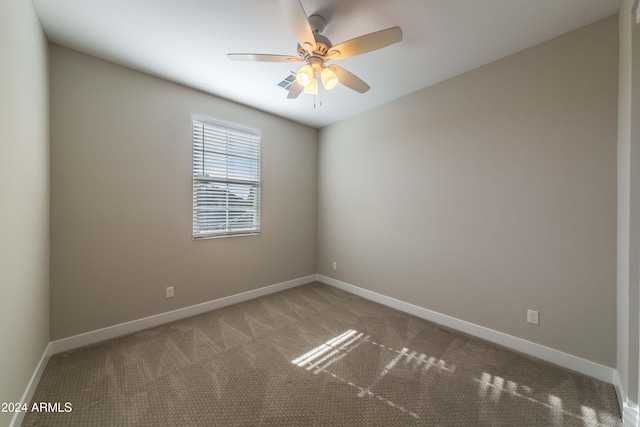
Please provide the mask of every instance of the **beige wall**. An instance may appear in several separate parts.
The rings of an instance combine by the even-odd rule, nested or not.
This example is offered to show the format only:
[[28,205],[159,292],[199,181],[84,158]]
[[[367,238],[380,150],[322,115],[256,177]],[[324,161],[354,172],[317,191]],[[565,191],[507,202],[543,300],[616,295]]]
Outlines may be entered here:
[[[0,402],[19,402],[49,341],[49,145],[47,54],[47,44],[31,2],[22,0],[2,0],[0,4],[0,310]],[[0,413],[0,425],[8,425],[12,417],[11,413]]]
[[[616,364],[616,186],[617,18],[611,17],[321,130],[319,150],[319,247],[318,269],[320,274],[612,367]],[[526,309],[540,310],[540,326],[526,324]],[[338,271],[332,271],[331,262],[338,262]]]
[[[316,273],[316,210],[317,130],[295,123],[51,44],[51,160],[52,176],[51,339],[55,340],[104,327],[212,300]],[[192,169],[191,120],[193,115],[212,118],[260,130],[262,134],[262,198],[261,235],[193,241],[191,237],[192,213]],[[175,298],[165,299],[165,286],[175,286]]]
[[640,123],[637,119],[640,115],[640,25],[633,23],[637,1],[631,0],[622,0],[619,16],[619,78],[617,159],[618,169],[618,227],[617,300],[617,369],[623,390],[631,405],[638,402],[639,331],[640,243]]

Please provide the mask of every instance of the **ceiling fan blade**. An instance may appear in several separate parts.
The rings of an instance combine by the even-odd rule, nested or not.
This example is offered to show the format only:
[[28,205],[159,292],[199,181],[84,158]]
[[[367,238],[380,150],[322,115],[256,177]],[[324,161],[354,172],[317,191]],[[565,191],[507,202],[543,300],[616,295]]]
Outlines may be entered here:
[[301,62],[302,60],[296,57],[285,55],[259,54],[248,54],[230,53],[226,55],[232,60],[245,61],[272,62]]
[[279,0],[281,7],[290,26],[300,45],[301,46],[310,53],[316,48],[315,39],[305,11],[299,0]]
[[333,70],[338,78],[339,82],[344,85],[357,92],[362,93],[367,92],[370,88],[370,86],[358,77],[343,68],[338,66],[332,65],[328,67]]
[[303,90],[304,89],[302,85],[301,85],[296,81],[294,81],[289,90],[289,92],[287,98],[290,99],[294,99],[298,97]]
[[328,59],[337,60],[344,59],[379,49],[401,41],[403,37],[402,31],[400,27],[396,26],[391,28],[372,33],[346,41],[330,48],[326,55]]

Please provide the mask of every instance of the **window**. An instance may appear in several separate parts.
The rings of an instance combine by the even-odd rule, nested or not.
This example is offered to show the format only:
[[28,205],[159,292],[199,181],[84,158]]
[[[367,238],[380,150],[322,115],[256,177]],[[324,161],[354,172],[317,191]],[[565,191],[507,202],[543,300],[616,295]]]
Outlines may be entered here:
[[193,120],[193,239],[236,235],[258,234],[260,229],[260,133],[219,123],[197,120]]

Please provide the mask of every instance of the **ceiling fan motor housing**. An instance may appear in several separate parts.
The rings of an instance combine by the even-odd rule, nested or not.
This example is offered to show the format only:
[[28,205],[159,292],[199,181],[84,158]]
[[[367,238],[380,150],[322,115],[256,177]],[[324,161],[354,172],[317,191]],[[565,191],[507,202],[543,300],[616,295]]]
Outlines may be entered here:
[[303,47],[298,44],[297,47],[298,52],[302,59],[308,56],[325,56],[332,45],[328,38],[319,34],[315,34],[316,47],[310,55]]

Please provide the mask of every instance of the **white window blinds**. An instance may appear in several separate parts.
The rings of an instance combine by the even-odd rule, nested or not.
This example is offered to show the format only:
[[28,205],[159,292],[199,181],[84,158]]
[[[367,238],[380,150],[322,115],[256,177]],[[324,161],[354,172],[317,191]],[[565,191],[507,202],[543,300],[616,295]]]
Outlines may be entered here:
[[257,234],[260,230],[260,134],[254,131],[240,129],[222,124],[193,120],[193,239],[244,234]]

